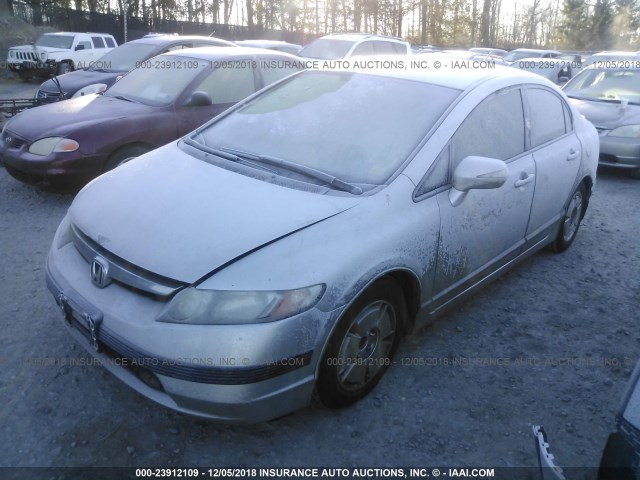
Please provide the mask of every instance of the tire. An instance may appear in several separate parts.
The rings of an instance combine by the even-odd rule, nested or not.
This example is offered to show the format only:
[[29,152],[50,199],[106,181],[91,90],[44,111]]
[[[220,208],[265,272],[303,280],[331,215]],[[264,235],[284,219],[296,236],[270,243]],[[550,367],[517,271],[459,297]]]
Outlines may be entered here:
[[551,245],[552,250],[558,253],[565,251],[571,246],[577,234],[580,224],[585,212],[587,201],[585,184],[581,183],[573,193],[568,205],[563,214],[557,237]]
[[66,61],[64,61],[59,63],[57,69],[57,73],[55,73],[59,76],[69,72],[73,70],[73,69],[70,63]]
[[111,155],[105,164],[103,171],[104,172],[111,170],[131,160],[136,157],[148,152],[149,150],[147,147],[139,146],[129,146],[118,150]]
[[327,408],[341,408],[352,404],[364,397],[374,388],[386,371],[399,344],[401,333],[406,317],[406,305],[403,293],[397,283],[389,279],[381,279],[376,282],[352,304],[340,320],[326,347],[321,363],[317,384],[317,393],[320,400]]
[[30,82],[31,78],[32,78],[32,74],[24,72],[18,72],[18,75],[23,82]]

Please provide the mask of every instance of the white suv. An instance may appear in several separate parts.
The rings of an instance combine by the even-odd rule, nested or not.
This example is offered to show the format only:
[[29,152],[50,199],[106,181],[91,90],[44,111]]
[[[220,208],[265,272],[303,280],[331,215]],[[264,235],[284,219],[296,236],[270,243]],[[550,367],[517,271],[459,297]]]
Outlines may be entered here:
[[350,58],[356,56],[385,55],[407,55],[411,53],[411,49],[410,44],[397,37],[393,37],[381,35],[371,34],[349,33],[351,34],[332,34],[317,39],[306,46],[299,52],[299,56],[307,58],[329,60]]
[[35,75],[47,75],[52,73],[60,75],[76,69],[87,67],[118,45],[112,35],[96,33],[56,32],[42,34],[34,44],[14,47],[9,48],[7,62],[10,69],[25,79]]

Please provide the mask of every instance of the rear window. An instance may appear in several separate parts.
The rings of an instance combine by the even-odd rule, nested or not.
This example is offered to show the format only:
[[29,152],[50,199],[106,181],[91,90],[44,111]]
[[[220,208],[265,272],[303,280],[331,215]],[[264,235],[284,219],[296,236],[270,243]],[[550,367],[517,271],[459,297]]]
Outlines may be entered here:
[[299,54],[302,57],[308,58],[327,59],[327,60],[344,58],[354,44],[354,41],[324,38],[322,38],[314,41],[301,50]]

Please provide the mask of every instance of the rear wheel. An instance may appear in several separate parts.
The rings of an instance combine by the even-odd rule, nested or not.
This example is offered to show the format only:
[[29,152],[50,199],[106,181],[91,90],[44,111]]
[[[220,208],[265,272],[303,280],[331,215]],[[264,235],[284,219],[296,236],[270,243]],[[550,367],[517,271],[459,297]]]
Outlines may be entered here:
[[561,224],[556,238],[552,245],[552,249],[556,252],[562,252],[569,248],[573,242],[577,234],[586,206],[587,199],[585,186],[582,182],[574,192],[561,220]]
[[319,371],[317,386],[318,396],[324,405],[331,408],[338,408],[350,405],[367,395],[375,386],[385,373],[398,346],[406,314],[405,300],[401,288],[391,279],[381,279],[375,283],[362,295],[353,304],[342,317],[326,348]]
[[73,70],[72,66],[71,66],[70,62],[65,61],[58,63],[57,71],[57,75],[62,75],[69,72]]
[[150,150],[147,148],[139,145],[137,146],[130,146],[122,148],[113,153],[109,158],[106,163],[103,171],[105,172],[113,169],[131,160],[136,157],[148,152]]

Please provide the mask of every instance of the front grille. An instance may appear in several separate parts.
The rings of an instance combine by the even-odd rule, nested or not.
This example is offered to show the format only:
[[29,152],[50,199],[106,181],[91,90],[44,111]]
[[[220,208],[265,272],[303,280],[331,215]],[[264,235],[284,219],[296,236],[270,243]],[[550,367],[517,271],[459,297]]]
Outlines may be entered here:
[[14,134],[6,130],[2,136],[2,141],[8,148],[13,149],[18,149],[22,147],[27,141],[18,137]]
[[53,103],[61,100],[62,96],[61,92],[49,92],[41,90],[38,90],[36,99],[37,98],[40,103]]
[[74,226],[72,226],[73,242],[79,253],[90,263],[97,257],[104,259],[108,265],[108,275],[109,279],[134,290],[151,294],[159,300],[164,300],[186,286],[187,284],[162,276],[141,268],[113,254],[87,236]]
[[33,51],[17,51],[16,54],[16,58],[19,60],[35,61],[36,62],[39,60],[37,52]]

